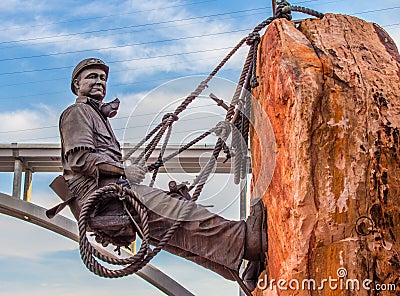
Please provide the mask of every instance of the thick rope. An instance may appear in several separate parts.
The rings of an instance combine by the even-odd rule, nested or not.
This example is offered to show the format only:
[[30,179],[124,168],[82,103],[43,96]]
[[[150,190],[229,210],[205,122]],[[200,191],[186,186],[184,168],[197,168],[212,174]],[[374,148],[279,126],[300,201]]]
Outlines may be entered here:
[[[166,136],[163,144],[159,154],[157,162],[162,162],[163,158],[165,152],[171,135],[172,129],[172,123],[168,128]],[[150,181],[149,187],[153,187],[154,184],[158,173],[158,168],[157,168],[155,169],[154,169],[151,182]]]
[[293,6],[289,5],[291,6],[287,6],[281,10],[283,11],[281,12],[285,13],[289,11],[294,11],[299,12],[313,16],[319,18],[323,18],[324,16],[324,14],[319,12],[312,9],[307,8],[299,6]]
[[253,40],[252,46],[251,44],[252,54],[252,74],[250,82],[250,86],[251,88],[255,88],[259,86],[259,84],[257,78],[257,60],[258,46],[260,41],[260,37],[259,33],[255,33],[252,42]]
[[144,165],[144,164],[150,156],[156,147],[159,141],[160,141],[168,126],[171,125],[174,120],[178,120],[176,116],[172,114],[167,114],[164,118],[157,134],[141,153],[134,161],[133,163],[136,164],[140,163],[140,164]]
[[[197,200],[208,177],[214,167],[215,164],[221,150],[222,150],[224,142],[219,138],[216,144],[212,155],[204,168],[200,173],[195,179],[192,184],[189,188],[191,191],[196,185],[196,189],[192,197]],[[243,85],[248,74],[251,65],[252,57],[252,52],[250,48],[247,56],[240,76],[239,81],[232,99],[227,111],[225,119],[226,120],[230,121],[235,113],[235,108],[237,104],[241,94]],[[243,39],[247,41],[250,38],[247,37]]]
[[164,122],[161,122],[138,143],[132,148],[129,151],[124,157],[123,160],[124,161],[130,158],[133,153],[135,152],[152,136],[164,125]]
[[235,123],[236,130],[232,133],[232,145],[235,149],[234,166],[234,184],[239,184],[241,177],[241,173],[243,165],[243,154],[247,152],[247,141],[245,146],[243,142],[244,140],[243,135],[242,126],[247,119],[243,111],[245,107],[245,99],[249,94],[250,88],[253,78],[257,79],[254,74],[257,50],[258,46],[258,42],[260,38],[258,33],[251,33],[247,41],[247,44],[250,45],[249,56],[250,62],[247,71],[244,76],[245,80],[240,90],[240,99],[238,99],[238,107],[237,111],[238,113],[237,117],[238,119]]
[[[129,275],[136,272],[146,265],[150,260],[160,252],[170,239],[182,222],[185,221],[190,213],[196,205],[194,201],[188,201],[187,206],[174,224],[168,230],[152,251],[148,243],[151,239],[148,223],[147,209],[140,202],[136,200],[134,193],[131,189],[113,184],[101,188],[97,190],[91,195],[82,208],[79,221],[80,247],[80,253],[83,261],[89,270],[102,277],[111,278],[117,278]],[[139,215],[142,228],[140,232],[142,235],[142,243],[138,252],[134,255],[128,258],[122,259],[117,259],[111,258],[102,254],[89,243],[86,234],[90,214],[94,212],[96,204],[100,201],[104,201],[108,199],[121,199],[128,204],[132,206]],[[110,269],[98,262],[97,258],[109,264],[124,266],[122,269]]]
[[164,163],[186,150],[198,142],[202,140],[212,133],[214,132],[215,128],[215,127],[205,132],[201,135],[197,137],[176,151],[167,156],[161,160],[159,159],[153,164],[152,164],[146,167],[148,171],[152,171],[164,165]]
[[217,73],[226,63],[237,51],[245,42],[247,38],[243,38],[227,55],[214,69],[205,80],[202,81],[198,86],[195,91],[190,94],[182,103],[180,106],[178,106],[174,113],[175,115],[179,115],[182,111],[184,111],[191,102],[200,95],[202,91],[206,88],[208,83]]

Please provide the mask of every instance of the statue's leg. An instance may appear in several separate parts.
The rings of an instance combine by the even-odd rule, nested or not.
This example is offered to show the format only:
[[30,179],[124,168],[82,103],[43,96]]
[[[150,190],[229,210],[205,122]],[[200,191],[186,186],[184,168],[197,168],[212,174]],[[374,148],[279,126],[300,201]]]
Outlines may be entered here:
[[244,253],[246,225],[244,221],[230,221],[209,211],[205,208],[193,202],[183,201],[170,197],[163,191],[140,185],[132,188],[139,199],[149,210],[149,224],[150,234],[154,243],[160,240],[177,219],[182,217],[182,213],[189,210],[189,214],[176,231],[165,248],[169,252],[194,262],[216,272],[225,278],[234,280],[229,270],[237,272],[242,260]]
[[[183,221],[165,247],[168,252],[187,259],[215,272],[228,279],[233,280],[232,272],[237,273],[243,258],[252,261],[258,264],[263,262],[263,255],[266,250],[265,242],[265,235],[263,231],[264,218],[262,214],[264,210],[262,202],[258,202],[255,212],[245,221],[234,221],[228,220],[209,211],[204,207],[194,202],[170,197],[163,191],[142,185],[133,185],[132,189],[135,195],[148,209],[148,218],[150,235],[151,239],[150,243],[155,244],[163,238],[167,232],[178,219]],[[115,226],[115,216],[120,216],[123,211],[120,203],[111,203],[98,210],[99,213],[104,211],[104,215],[99,215],[103,218],[106,216],[110,217],[109,221]],[[82,202],[97,187],[92,184],[89,186],[78,186],[82,189],[90,188],[78,202]],[[76,206],[76,212],[80,212],[80,207],[78,203],[69,206]],[[108,227],[103,219],[100,229]],[[94,223],[92,218],[91,223]]]

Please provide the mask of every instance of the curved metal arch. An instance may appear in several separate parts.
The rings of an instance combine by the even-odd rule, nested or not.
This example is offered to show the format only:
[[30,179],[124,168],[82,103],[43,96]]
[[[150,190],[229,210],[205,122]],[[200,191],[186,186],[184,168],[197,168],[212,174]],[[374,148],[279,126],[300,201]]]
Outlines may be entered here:
[[[59,215],[50,220],[45,214],[46,209],[36,205],[13,197],[0,192],[0,213],[20,219],[37,225],[52,231],[77,242],[79,241],[77,223],[63,216]],[[194,296],[193,294],[174,280],[155,267],[150,264],[148,264],[138,272],[136,274],[166,294],[171,295]],[[107,255],[116,256],[110,253]]]

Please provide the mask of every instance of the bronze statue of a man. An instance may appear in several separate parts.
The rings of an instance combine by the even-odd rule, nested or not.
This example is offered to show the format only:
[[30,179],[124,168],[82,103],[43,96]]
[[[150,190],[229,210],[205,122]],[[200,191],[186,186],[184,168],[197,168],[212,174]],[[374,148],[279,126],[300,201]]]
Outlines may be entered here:
[[[105,96],[109,68],[104,62],[96,58],[82,60],[72,72],[71,89],[77,97],[75,103],[67,108],[61,115],[59,124],[62,149],[63,181],[54,182],[52,187],[65,202],[52,210],[50,216],[55,214],[68,204],[77,221],[82,206],[87,199],[96,189],[127,177],[138,199],[148,208],[150,235],[154,242],[159,241],[174,221],[171,219],[179,209],[175,199],[160,190],[139,184],[144,178],[146,170],[138,165],[124,167],[120,146],[107,119],[115,115],[119,104],[118,100],[108,103],[102,103]],[[255,284],[264,262],[266,249],[266,240],[264,210],[262,202],[258,198],[252,207],[252,212],[246,221],[231,221],[210,212],[200,205],[195,204],[191,212],[191,219],[183,222],[165,248],[169,252],[185,258],[216,272],[227,279],[234,280],[232,273],[237,273],[243,259],[251,261],[245,275],[246,283],[251,290],[255,289]],[[68,188],[60,189],[64,185]]]

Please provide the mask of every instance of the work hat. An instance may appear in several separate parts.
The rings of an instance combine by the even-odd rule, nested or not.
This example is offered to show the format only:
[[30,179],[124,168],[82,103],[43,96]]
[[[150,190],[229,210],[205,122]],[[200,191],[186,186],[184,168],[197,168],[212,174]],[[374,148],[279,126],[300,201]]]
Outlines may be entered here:
[[72,72],[71,85],[71,89],[74,94],[77,95],[74,84],[74,79],[78,76],[80,72],[87,68],[91,67],[95,68],[99,68],[105,71],[105,72],[108,77],[109,68],[103,61],[97,58],[88,58],[79,62]]

